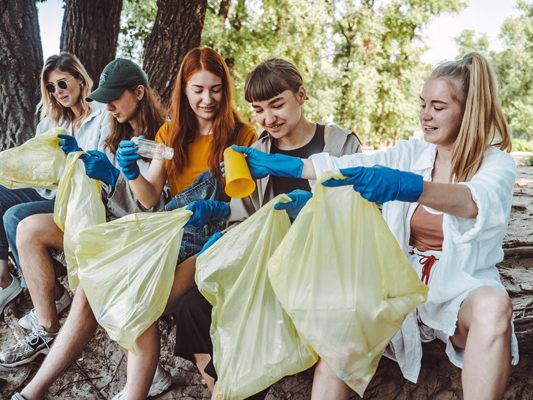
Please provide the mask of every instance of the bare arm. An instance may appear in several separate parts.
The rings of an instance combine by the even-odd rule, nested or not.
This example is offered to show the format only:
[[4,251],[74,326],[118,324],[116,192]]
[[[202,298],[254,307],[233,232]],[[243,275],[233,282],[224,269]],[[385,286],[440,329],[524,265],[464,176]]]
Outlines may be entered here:
[[151,163],[148,171],[144,177],[141,173],[136,179],[128,181],[134,195],[145,208],[151,208],[158,204],[164,185],[166,178],[166,174],[164,166],[164,160],[158,160],[154,159]]
[[465,218],[476,218],[478,213],[478,208],[472,197],[469,187],[465,185],[457,184],[450,184],[430,182],[425,181],[422,194],[419,199],[418,203],[446,213],[452,215]]

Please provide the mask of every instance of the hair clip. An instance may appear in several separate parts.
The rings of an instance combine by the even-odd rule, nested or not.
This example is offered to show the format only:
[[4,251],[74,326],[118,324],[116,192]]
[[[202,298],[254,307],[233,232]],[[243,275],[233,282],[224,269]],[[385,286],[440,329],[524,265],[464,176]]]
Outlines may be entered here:
[[472,60],[472,57],[469,55],[467,54],[463,56],[463,62],[466,64],[471,64]]

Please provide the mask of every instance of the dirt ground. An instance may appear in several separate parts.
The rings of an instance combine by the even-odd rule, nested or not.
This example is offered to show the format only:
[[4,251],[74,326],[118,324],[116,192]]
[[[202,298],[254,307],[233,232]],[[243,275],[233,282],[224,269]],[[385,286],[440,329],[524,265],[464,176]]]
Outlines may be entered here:
[[[513,202],[511,221],[505,243],[506,259],[500,266],[503,280],[507,287],[515,305],[515,317],[523,317],[529,328],[523,328],[527,333],[519,337],[521,348],[529,348],[529,354],[521,353],[521,362],[513,371],[505,399],[533,399],[533,358],[531,354],[533,337],[532,323],[533,305],[533,167],[520,167]],[[83,354],[62,376],[51,388],[46,399],[109,399],[125,385],[125,360],[116,343],[110,341],[103,330],[99,329],[95,337]],[[364,399],[460,399],[460,371],[443,358],[443,347],[436,343],[425,347],[422,371],[417,386],[402,379],[399,369],[396,364],[388,360],[383,360],[373,381],[367,391]],[[170,320],[162,320],[160,324],[162,335],[162,363],[173,375],[172,389],[156,398],[160,400],[181,399],[210,399],[209,392],[202,383],[200,376],[190,362],[173,356],[172,352],[174,339]],[[10,304],[0,319],[0,349],[13,343],[23,332],[16,322],[30,307],[29,296],[25,294]],[[280,399],[302,400],[310,398],[312,371],[307,371],[296,376],[286,378],[274,385],[267,396],[267,400]],[[12,392],[22,387],[35,373],[43,359],[39,358],[29,365],[11,369],[0,369],[0,399],[8,399]]]

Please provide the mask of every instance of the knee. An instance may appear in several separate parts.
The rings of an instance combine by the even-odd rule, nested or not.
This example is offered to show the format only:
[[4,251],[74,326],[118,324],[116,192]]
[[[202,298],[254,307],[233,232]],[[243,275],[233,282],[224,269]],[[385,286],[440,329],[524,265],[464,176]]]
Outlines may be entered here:
[[480,288],[478,291],[476,300],[473,305],[473,321],[480,326],[482,326],[484,331],[492,334],[496,336],[507,334],[511,331],[511,324],[513,309],[512,303],[507,293],[502,290],[495,288]]
[[31,216],[25,218],[18,222],[16,229],[16,244],[18,249],[22,249],[21,248],[29,243],[35,244],[34,242],[38,241],[39,235],[39,230],[38,226],[34,222],[34,218]]

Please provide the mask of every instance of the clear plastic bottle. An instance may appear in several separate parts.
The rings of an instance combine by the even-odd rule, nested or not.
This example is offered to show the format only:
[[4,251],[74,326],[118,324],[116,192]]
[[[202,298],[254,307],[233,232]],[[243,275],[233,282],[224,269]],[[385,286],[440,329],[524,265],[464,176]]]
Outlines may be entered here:
[[172,159],[174,154],[174,149],[166,146],[164,144],[143,138],[139,137],[134,137],[131,139],[138,147],[138,154],[144,157],[155,159]]

